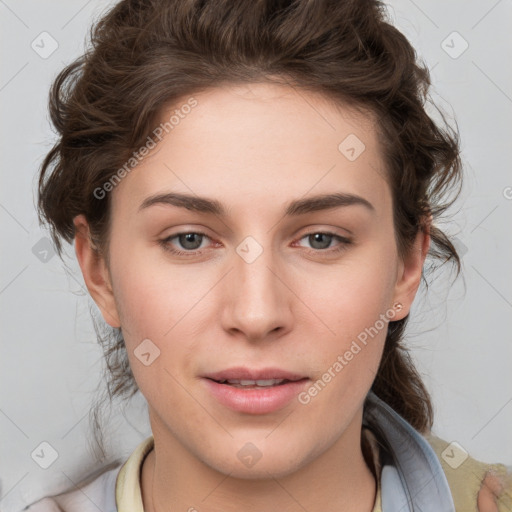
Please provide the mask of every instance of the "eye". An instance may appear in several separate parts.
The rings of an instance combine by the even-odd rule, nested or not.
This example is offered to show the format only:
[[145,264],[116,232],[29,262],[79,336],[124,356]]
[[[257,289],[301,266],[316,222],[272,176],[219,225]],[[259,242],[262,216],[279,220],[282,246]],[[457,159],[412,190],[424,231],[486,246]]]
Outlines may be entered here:
[[[350,239],[330,232],[314,232],[306,235],[299,239],[300,240],[307,239],[312,246],[311,251],[316,252],[339,252],[347,248],[345,247],[351,243],[352,243]],[[331,243],[336,239],[340,242],[337,246],[331,247]]]
[[[160,241],[160,245],[166,250],[174,254],[187,256],[196,254],[196,250],[200,249],[204,238],[210,239],[206,234],[198,232],[184,232],[180,233],[174,234]],[[175,239],[186,250],[184,251],[174,248],[172,242]]]
[[[199,232],[183,232],[173,234],[166,238],[159,241],[160,245],[167,251],[178,256],[193,256],[201,253],[205,246],[202,246],[203,241],[211,239],[206,234]],[[332,254],[340,252],[346,249],[348,245],[352,243],[351,239],[329,232],[314,232],[303,236],[299,240],[307,239],[312,246],[311,248],[304,247],[307,251],[315,254],[324,253]],[[338,240],[339,244],[332,247],[331,242]],[[179,245],[183,250],[175,247]],[[172,241],[176,239],[176,243]]]

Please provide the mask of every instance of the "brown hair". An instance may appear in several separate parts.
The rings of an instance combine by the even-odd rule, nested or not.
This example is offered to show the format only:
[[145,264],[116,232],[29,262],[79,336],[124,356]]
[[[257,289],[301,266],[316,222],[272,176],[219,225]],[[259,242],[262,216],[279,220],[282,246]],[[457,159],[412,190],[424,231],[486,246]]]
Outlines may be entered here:
[[[431,79],[427,68],[417,62],[415,51],[404,35],[388,21],[385,5],[378,0],[122,0],[91,28],[91,48],[57,76],[50,93],[50,114],[60,137],[42,164],[39,183],[39,216],[48,225],[57,248],[62,255],[61,239],[71,243],[75,235],[73,217],[84,213],[89,223],[93,240],[108,262],[109,195],[100,200],[94,191],[109,180],[151,133],[163,108],[197,92],[227,83],[278,82],[320,93],[331,100],[375,115],[393,199],[395,231],[400,255],[406,254],[418,230],[426,228],[425,220],[431,215],[435,223],[460,192],[461,176],[458,133],[447,125],[441,129],[424,110]],[[383,357],[372,390],[422,433],[432,427],[433,415],[431,400],[402,341],[407,318],[389,324]],[[121,330],[108,330],[98,338],[103,345],[108,372],[108,397],[131,396],[138,390],[129,366]],[[453,261],[460,272],[459,256],[449,239],[438,227],[430,226],[431,256],[435,261]]]

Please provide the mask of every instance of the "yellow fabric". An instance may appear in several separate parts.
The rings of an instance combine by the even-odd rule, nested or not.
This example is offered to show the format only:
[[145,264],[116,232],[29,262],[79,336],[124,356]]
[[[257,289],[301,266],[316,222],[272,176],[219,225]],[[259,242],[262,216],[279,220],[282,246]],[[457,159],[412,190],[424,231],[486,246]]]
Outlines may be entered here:
[[[477,503],[477,496],[486,474],[490,471],[499,478],[503,485],[503,489],[498,501],[498,512],[512,512],[512,475],[503,464],[487,464],[469,457],[455,470],[442,458],[442,452],[448,447],[449,443],[433,435],[426,436],[426,438],[434,450],[441,463],[451,490],[457,512],[478,512]],[[154,448],[154,437],[150,436],[138,445],[120,470],[116,483],[116,501],[118,512],[144,512],[140,484],[141,467],[145,457]],[[372,512],[382,512],[380,481],[380,468],[378,446],[374,438],[365,428],[364,432],[372,450],[373,460],[377,475],[377,497]]]
[[450,466],[442,455],[445,449],[449,449],[450,443],[431,434],[425,437],[435,452],[441,463],[444,472],[447,478],[457,512],[478,512],[477,502],[478,494],[482,486],[482,483],[488,473],[496,476],[500,481],[502,485],[502,490],[497,502],[499,512],[512,512],[512,475],[503,464],[489,464],[481,462],[471,457],[469,457],[458,466],[454,468]]
[[140,477],[142,468],[142,464],[146,455],[154,448],[154,438],[151,436],[139,444],[124,464],[120,470],[116,482],[116,503],[118,512],[144,512],[140,484]]

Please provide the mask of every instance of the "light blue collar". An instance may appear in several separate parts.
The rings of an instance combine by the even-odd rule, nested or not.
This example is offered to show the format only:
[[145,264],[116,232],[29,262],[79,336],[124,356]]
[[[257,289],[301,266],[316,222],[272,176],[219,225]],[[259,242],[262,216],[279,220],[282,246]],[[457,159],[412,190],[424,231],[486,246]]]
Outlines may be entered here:
[[444,472],[436,454],[425,438],[383,401],[370,391],[365,402],[363,418],[363,426],[370,429],[375,435],[381,447],[381,462],[382,466],[381,485],[382,512],[456,512],[453,500]]

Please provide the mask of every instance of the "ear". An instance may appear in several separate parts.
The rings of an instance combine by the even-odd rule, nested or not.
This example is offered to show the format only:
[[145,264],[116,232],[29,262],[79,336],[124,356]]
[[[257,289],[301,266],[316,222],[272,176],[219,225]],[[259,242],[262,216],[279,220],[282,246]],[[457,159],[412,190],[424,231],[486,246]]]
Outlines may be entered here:
[[111,326],[117,328],[121,326],[114,298],[113,290],[111,285],[109,272],[104,258],[99,252],[91,240],[89,225],[84,215],[78,215],[73,220],[75,227],[75,251],[88,291],[100,310],[105,321]]
[[417,234],[413,245],[406,256],[402,259],[400,263],[397,281],[395,286],[394,303],[398,302],[402,304],[402,309],[398,311],[393,320],[400,320],[409,314],[412,303],[415,297],[421,281],[423,266],[430,247],[430,228],[432,220],[430,215],[422,225]]

